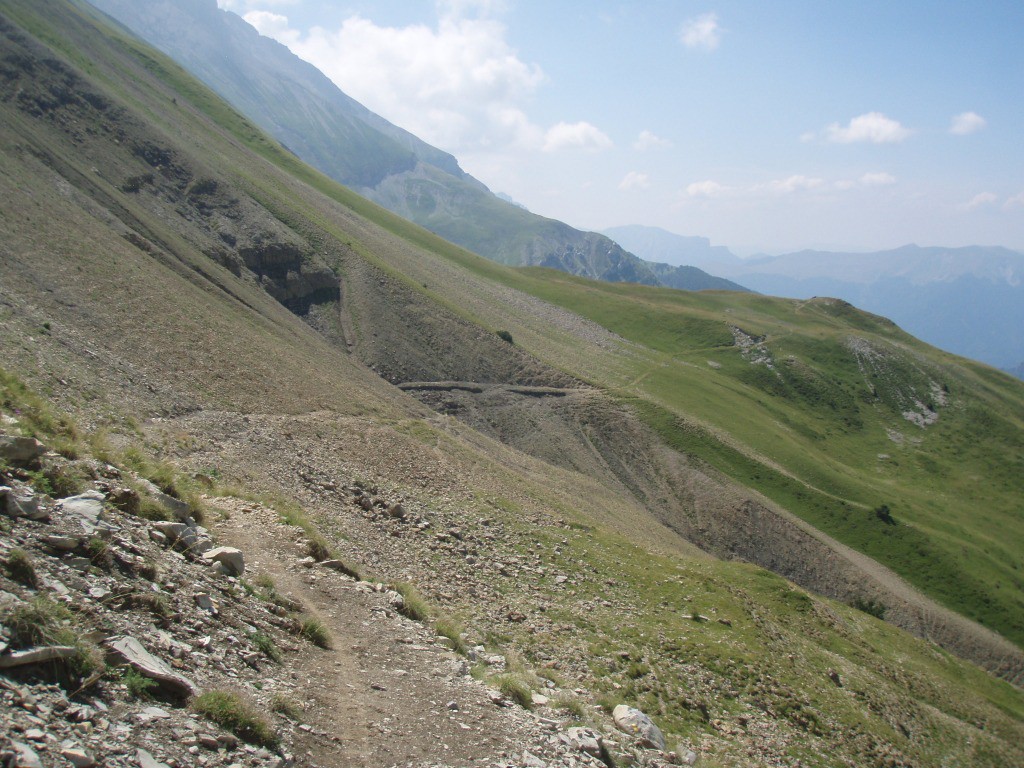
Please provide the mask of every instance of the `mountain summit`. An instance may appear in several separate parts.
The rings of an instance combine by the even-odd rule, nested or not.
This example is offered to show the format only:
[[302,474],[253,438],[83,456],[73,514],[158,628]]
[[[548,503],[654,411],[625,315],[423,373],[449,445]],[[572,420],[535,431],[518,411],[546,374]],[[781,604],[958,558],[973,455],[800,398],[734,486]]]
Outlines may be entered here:
[[492,193],[485,185],[462,170],[453,156],[426,143],[359,104],[336,87],[327,77],[276,41],[263,36],[236,14],[218,9],[215,0],[93,0],[93,4],[178,61],[302,159],[361,194],[458,245],[493,260],[512,266],[546,266],[590,278],[689,289],[747,290],[741,286],[696,270],[648,264],[602,234],[580,231],[564,223],[537,215]]

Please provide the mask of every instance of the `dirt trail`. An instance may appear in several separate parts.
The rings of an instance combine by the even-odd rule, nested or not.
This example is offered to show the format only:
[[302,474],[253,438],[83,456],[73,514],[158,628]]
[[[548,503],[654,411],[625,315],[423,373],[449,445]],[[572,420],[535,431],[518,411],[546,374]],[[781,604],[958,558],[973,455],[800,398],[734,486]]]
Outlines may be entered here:
[[296,755],[326,766],[447,766],[503,764],[546,737],[535,717],[516,708],[495,706],[486,687],[469,676],[466,661],[443,646],[434,633],[394,612],[387,594],[364,582],[357,582],[327,568],[300,563],[304,556],[302,529],[282,525],[273,511],[235,499],[214,499],[211,504],[229,515],[214,526],[219,543],[244,551],[247,580],[265,574],[273,580],[278,592],[301,603],[306,613],[321,621],[330,633],[333,648],[325,650],[303,641],[287,653],[285,663],[275,674],[296,686],[290,696],[306,707],[305,724],[295,730]]

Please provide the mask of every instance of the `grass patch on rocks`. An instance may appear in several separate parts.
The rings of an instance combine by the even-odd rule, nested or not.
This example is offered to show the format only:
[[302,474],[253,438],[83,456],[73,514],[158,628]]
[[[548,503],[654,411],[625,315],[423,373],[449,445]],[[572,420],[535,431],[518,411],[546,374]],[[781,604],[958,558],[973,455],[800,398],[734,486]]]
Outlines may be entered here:
[[407,582],[398,582],[391,585],[392,589],[402,597],[402,603],[397,609],[401,614],[413,620],[425,623],[429,621],[431,615],[431,611],[428,603],[415,586]]
[[12,580],[32,589],[38,587],[38,578],[31,557],[23,550],[19,548],[13,548],[4,563],[4,568]]
[[529,685],[519,675],[512,673],[503,673],[493,677],[490,681],[504,697],[525,709],[529,710],[533,708],[532,691]]
[[20,431],[27,436],[34,437],[68,458],[76,458],[80,452],[80,435],[73,421],[66,415],[56,413],[45,400],[30,389],[17,377],[0,367],[0,410],[17,418]]
[[29,602],[18,605],[9,610],[3,617],[3,623],[10,631],[12,645],[23,648],[45,645],[73,645],[75,641],[75,634],[71,627],[73,615],[66,607],[41,594]]
[[453,619],[447,617],[437,618],[434,624],[434,628],[438,635],[445,639],[453,651],[463,656],[468,656],[469,648],[463,636],[463,631],[461,625]]
[[268,658],[276,663],[280,663],[283,659],[283,654],[274,642],[272,638],[261,632],[256,632],[250,637],[254,645]]
[[330,634],[327,628],[323,622],[313,617],[303,617],[299,621],[297,634],[321,648],[328,649],[332,647]]
[[264,747],[275,748],[280,744],[279,737],[265,717],[253,703],[237,692],[222,690],[212,690],[197,696],[191,704],[194,711],[221,727],[231,732],[244,741]]
[[298,723],[303,722],[303,710],[300,704],[291,698],[280,693],[275,693],[272,697],[270,707],[272,711]]

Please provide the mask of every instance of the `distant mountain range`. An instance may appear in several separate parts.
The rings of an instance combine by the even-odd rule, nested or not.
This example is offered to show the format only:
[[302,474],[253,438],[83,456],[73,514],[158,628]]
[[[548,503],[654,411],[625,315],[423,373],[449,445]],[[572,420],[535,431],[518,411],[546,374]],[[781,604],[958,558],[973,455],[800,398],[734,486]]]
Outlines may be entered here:
[[543,266],[605,281],[630,282],[694,290],[704,289],[747,290],[741,286],[691,268],[647,264],[604,235],[578,230],[561,222],[534,214],[504,196],[495,195],[482,183],[463,171],[453,156],[426,143],[364,107],[337,88],[326,76],[276,41],[262,36],[238,15],[218,9],[215,0],[91,0],[94,5],[179,62],[303,160],[374,201],[454,243],[493,260],[512,266]]
[[655,227],[628,226],[605,230],[606,234],[640,257],[673,263],[689,263],[720,276],[739,281],[759,293],[798,298],[829,296],[843,299],[867,311],[889,317],[910,333],[940,348],[980,360],[1019,376],[1024,372],[1024,254],[1003,248],[975,246],[954,248],[908,246],[874,253],[844,253],[807,250],[788,254],[741,259],[724,247],[712,247],[706,239],[680,236]]

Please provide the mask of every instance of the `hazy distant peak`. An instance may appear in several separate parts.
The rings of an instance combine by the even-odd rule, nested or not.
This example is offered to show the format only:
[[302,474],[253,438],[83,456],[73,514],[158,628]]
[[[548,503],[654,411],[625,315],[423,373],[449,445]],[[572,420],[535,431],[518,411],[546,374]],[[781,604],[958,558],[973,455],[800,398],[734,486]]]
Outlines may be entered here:
[[617,242],[629,251],[646,260],[680,266],[685,265],[698,267],[714,273],[722,267],[739,261],[738,257],[727,248],[722,246],[712,246],[708,238],[700,236],[688,236],[680,235],[658,227],[639,225],[625,225],[604,230],[603,233]]

